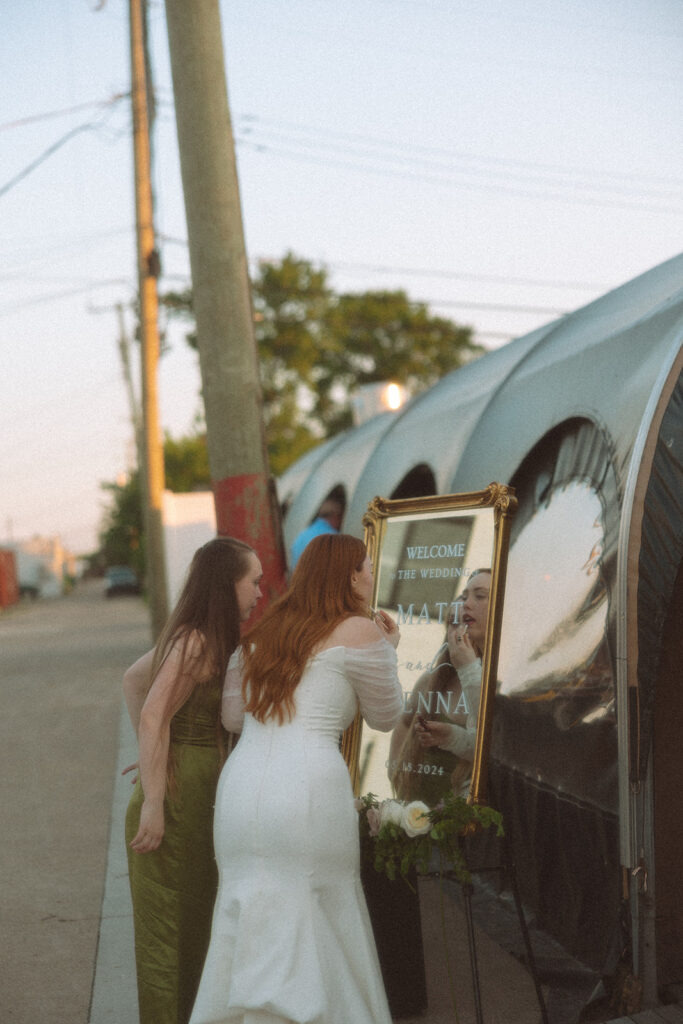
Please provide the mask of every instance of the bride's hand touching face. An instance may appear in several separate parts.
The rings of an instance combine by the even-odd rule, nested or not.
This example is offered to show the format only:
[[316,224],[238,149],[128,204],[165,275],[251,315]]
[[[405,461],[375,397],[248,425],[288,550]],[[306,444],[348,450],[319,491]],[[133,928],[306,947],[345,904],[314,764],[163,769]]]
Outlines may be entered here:
[[373,616],[375,622],[382,632],[385,637],[394,648],[397,648],[400,638],[400,631],[398,626],[394,620],[384,611],[376,611]]
[[[373,566],[370,557],[366,555],[364,561],[360,567],[354,571],[351,577],[352,588],[357,597],[370,609],[374,588]],[[400,638],[400,633],[397,625],[391,617],[384,611],[372,611],[373,619],[387,640],[396,648]]]

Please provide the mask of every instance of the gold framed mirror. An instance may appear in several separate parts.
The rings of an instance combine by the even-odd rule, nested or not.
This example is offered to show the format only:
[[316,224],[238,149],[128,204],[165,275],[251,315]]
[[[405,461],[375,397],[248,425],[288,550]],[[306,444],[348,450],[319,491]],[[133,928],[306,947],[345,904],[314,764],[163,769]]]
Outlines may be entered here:
[[371,791],[381,798],[419,799],[433,807],[449,789],[477,804],[486,802],[486,769],[490,744],[511,518],[517,505],[512,488],[494,482],[482,491],[394,500],[375,497],[363,519],[366,545],[374,567],[373,608],[389,612],[402,631],[398,651],[399,677],[404,693],[404,715],[392,734],[374,732],[357,719],[344,735],[342,749],[351,773],[355,794]]

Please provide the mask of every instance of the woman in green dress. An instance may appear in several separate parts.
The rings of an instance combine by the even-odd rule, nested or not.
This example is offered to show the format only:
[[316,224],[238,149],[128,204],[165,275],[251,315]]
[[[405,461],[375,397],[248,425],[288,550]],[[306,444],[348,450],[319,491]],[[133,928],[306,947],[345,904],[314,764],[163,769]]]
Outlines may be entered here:
[[124,675],[124,694],[139,746],[139,775],[126,814],[126,837],[134,921],[140,1024],[185,1024],[189,1020],[208,945],[217,880],[212,838],[213,812],[217,778],[230,745],[220,723],[221,694],[228,661],[240,640],[240,624],[248,619],[260,597],[261,565],[254,551],[241,541],[222,536],[207,543],[195,553],[183,591],[155,649],[142,656]]

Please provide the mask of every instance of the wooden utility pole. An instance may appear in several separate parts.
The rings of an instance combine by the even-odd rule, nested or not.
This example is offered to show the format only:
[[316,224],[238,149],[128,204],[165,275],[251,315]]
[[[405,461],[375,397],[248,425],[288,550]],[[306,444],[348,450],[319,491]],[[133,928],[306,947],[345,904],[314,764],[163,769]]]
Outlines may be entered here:
[[193,297],[207,429],[208,456],[213,484],[219,534],[236,536],[254,546],[263,564],[266,593],[277,593],[283,588],[285,568],[278,511],[268,469],[250,289],[233,140],[228,103],[218,0],[165,0],[193,288]]
[[142,464],[140,468],[143,485],[146,543],[147,587],[150,604],[152,633],[156,641],[168,617],[162,514],[162,499],[164,487],[163,445],[160,439],[157,384],[157,370],[159,351],[157,277],[159,272],[159,261],[155,243],[150,165],[150,149],[142,0],[130,0],[131,86],[133,125],[136,225],[142,367]]

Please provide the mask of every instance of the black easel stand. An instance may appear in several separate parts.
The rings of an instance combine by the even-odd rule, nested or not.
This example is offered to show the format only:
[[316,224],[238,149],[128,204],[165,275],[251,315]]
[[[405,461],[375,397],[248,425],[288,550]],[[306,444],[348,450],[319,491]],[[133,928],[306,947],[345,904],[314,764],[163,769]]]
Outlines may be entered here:
[[[514,862],[507,837],[501,839],[502,863],[496,866],[477,869],[468,865],[468,869],[474,874],[495,871],[504,872],[509,881],[519,922],[525,948],[527,966],[533,981],[543,1024],[549,1024],[546,1006],[539,979],[528,928],[521,901]],[[462,890],[467,930],[476,1019],[477,1024],[484,1024],[476,946],[476,941],[472,910],[472,896],[473,888],[471,883],[460,883]],[[454,881],[458,881],[453,872],[445,872],[441,877]],[[439,877],[439,873],[429,873],[434,877]]]
[[535,990],[541,1013],[543,1024],[548,1024],[547,1011],[538,975],[536,963],[531,943],[529,932],[520,897],[515,866],[508,839],[504,837],[502,843],[502,851],[504,862],[504,869],[509,879],[525,947],[527,964],[534,984]]

